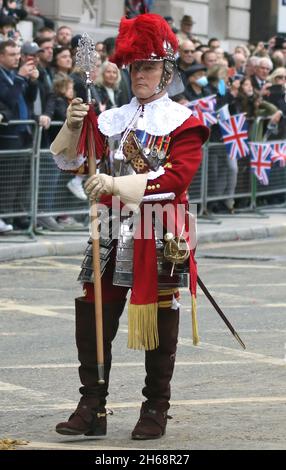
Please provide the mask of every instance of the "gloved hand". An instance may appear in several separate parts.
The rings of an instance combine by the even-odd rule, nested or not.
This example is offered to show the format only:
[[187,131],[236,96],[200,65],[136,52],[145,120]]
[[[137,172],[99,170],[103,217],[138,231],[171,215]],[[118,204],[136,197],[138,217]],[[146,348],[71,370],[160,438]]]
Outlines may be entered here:
[[110,195],[119,196],[122,203],[126,205],[130,210],[136,211],[138,208],[143,198],[145,190],[147,184],[148,174],[142,174],[130,175],[119,177],[114,177],[104,174],[98,174],[90,177],[86,182],[84,186],[86,192],[90,200],[93,201],[103,195]]
[[85,192],[88,196],[90,201],[94,201],[103,195],[112,195],[110,194],[118,195],[114,193],[114,177],[104,174],[98,174],[92,176],[88,179],[84,185]]
[[89,105],[83,103],[83,100],[80,98],[77,98],[73,99],[67,110],[67,125],[70,130],[73,130],[81,128],[84,119],[87,114],[89,109]]

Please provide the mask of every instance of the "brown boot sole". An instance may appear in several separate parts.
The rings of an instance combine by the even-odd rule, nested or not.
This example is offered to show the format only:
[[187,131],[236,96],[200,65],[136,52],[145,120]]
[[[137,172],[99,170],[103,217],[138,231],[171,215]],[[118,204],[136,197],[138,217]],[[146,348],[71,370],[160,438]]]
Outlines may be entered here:
[[83,432],[82,432],[70,429],[71,428],[59,428],[61,429],[56,429],[56,432],[62,435],[81,435],[85,433]]
[[98,437],[103,436],[107,435],[105,434],[107,433],[100,430],[91,431],[93,430],[86,432],[86,433],[82,431],[82,432],[74,430],[72,430],[69,428],[59,428],[61,429],[56,429],[56,432],[62,435],[75,436],[81,435],[90,436],[96,436]]
[[132,440],[152,440],[159,439],[165,435],[165,432],[161,434],[156,436],[144,435],[133,435],[131,436]]

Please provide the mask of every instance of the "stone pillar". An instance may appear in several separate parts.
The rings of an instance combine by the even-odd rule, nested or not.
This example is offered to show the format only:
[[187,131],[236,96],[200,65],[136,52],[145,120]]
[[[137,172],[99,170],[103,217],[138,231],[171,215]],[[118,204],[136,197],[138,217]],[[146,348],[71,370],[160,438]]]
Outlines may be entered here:
[[88,32],[97,40],[102,40],[109,36],[115,36],[117,33],[119,21],[124,12],[124,0],[77,0],[73,2],[70,0],[38,0],[38,4],[40,9],[43,14],[49,16],[57,21],[58,26],[65,24],[71,26],[75,34],[84,32]]
[[53,19],[57,19],[59,15],[59,0],[48,0],[50,1],[42,0],[37,0],[37,4],[42,14],[45,16],[51,17]]
[[248,42],[250,34],[250,18],[251,0],[228,0],[228,26],[226,38],[228,44],[228,48],[231,53],[233,49],[238,43],[244,43]]
[[209,3],[209,26],[208,35],[209,39],[212,38],[217,38],[221,40],[226,38],[227,34],[228,12],[227,6],[228,0],[211,0]]
[[[176,26],[180,27],[180,20],[184,14],[191,15],[195,22],[193,33],[205,42],[208,38],[217,36],[228,50],[232,50],[234,45],[241,42],[247,42],[249,38],[250,20],[250,8],[251,0],[155,0],[153,11],[163,16],[170,15],[174,17]],[[57,21],[59,25],[66,24],[72,27],[74,33],[89,32],[97,40],[101,40],[107,37],[116,35],[119,22],[124,10],[124,0],[77,0],[73,2],[69,0],[38,0],[38,4],[43,14],[49,16]]]
[[185,1],[177,0],[155,0],[154,5],[154,12],[161,14],[163,16],[171,15],[174,18],[177,29],[180,27],[180,21],[182,17],[186,14],[192,16],[195,22],[193,29],[194,35],[199,37],[203,39],[207,38],[208,34],[208,5],[214,0],[208,1],[210,0],[183,0]]

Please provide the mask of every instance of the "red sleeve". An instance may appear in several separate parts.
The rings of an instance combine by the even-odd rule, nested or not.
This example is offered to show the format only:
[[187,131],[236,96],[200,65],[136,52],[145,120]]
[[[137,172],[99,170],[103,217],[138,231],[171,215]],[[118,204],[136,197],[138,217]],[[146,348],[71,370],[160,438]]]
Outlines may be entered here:
[[145,195],[160,193],[174,192],[177,197],[186,191],[189,186],[201,163],[202,157],[202,146],[208,136],[208,132],[205,127],[197,124],[197,120],[190,118],[179,128],[171,134],[171,142],[169,152],[169,157],[165,166],[165,174],[154,180],[148,180]]

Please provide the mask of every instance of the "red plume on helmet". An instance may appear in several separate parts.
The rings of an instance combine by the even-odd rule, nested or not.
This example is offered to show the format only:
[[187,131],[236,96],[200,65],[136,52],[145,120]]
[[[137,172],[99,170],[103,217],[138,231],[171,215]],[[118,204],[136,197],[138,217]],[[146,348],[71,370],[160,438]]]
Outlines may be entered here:
[[109,60],[117,64],[119,67],[130,64],[136,61],[145,60],[149,60],[153,58],[163,58],[167,55],[164,46],[164,41],[176,52],[178,48],[178,42],[177,38],[164,18],[156,14],[142,14],[133,19],[122,18],[119,29],[119,34],[116,41],[115,53]]

